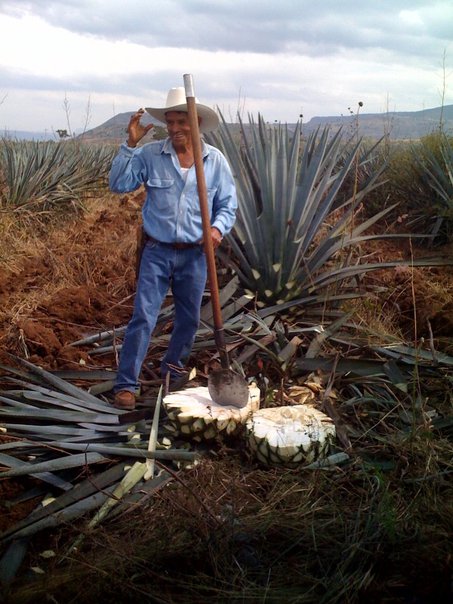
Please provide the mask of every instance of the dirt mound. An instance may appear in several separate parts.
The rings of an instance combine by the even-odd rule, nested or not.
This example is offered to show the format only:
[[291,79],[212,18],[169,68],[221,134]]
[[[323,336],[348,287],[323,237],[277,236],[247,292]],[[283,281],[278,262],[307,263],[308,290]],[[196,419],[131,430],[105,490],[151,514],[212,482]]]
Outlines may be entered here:
[[[49,367],[73,367],[88,359],[87,352],[69,346],[75,341],[96,332],[124,325],[129,319],[132,309],[135,280],[135,255],[137,226],[141,223],[141,205],[143,201],[143,191],[132,195],[112,196],[94,202],[85,214],[70,224],[51,233],[45,245],[32,249],[15,261],[16,270],[3,273],[0,278],[0,359],[5,363],[8,351]],[[102,364],[109,364],[112,359],[103,359]]]

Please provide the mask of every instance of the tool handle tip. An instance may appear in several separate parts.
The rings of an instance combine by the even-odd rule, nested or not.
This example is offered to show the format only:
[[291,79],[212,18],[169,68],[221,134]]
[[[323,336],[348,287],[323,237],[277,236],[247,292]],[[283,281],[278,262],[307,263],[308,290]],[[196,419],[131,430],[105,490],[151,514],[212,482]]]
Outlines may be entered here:
[[193,80],[193,76],[190,74],[184,74],[183,77],[186,97],[195,97]]

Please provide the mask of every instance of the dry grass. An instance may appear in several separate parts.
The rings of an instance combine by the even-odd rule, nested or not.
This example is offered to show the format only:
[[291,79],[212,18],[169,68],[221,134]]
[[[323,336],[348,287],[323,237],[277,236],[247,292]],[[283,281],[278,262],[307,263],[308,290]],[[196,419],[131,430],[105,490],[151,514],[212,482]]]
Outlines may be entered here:
[[351,301],[345,306],[345,310],[353,313],[354,323],[359,331],[364,335],[368,346],[373,346],[404,341],[404,337],[401,329],[399,313],[396,307],[390,308],[383,302],[379,295],[373,294],[368,294],[361,298]]
[[[354,462],[346,467],[323,472],[262,470],[235,456],[204,462],[162,491],[151,501],[87,536],[83,550],[67,558],[62,566],[50,563],[46,577],[18,589],[10,602],[31,602],[45,596],[62,598],[67,602],[91,602],[101,599],[131,602],[142,596],[148,601],[167,603],[202,602],[286,602],[303,603],[406,602],[417,596],[422,601],[442,601],[448,590],[451,549],[449,530],[453,507],[452,488],[447,473],[453,470],[443,442],[430,439],[421,431],[389,451],[382,445],[376,448],[373,461],[354,455]],[[389,456],[395,462],[390,470],[379,467],[378,454]],[[55,548],[64,548],[64,541],[55,536]]]
[[[65,222],[48,223],[44,231],[23,223],[14,223],[12,217],[5,213],[0,216],[0,230],[7,235],[0,245],[0,323],[2,327],[1,342],[13,350],[18,348],[14,343],[20,335],[21,322],[37,317],[41,318],[54,314],[52,310],[57,305],[62,308],[67,300],[68,307],[75,302],[107,307],[130,295],[134,281],[135,229],[139,214],[139,204],[133,203],[118,209],[118,199],[110,195],[103,198],[89,200],[83,219],[72,217]],[[68,315],[68,321],[75,320]]]
[[11,212],[2,211],[0,214],[0,263],[3,273],[9,272],[18,274],[25,258],[32,257],[42,248],[42,238],[37,235],[32,228],[26,229],[22,223],[18,221],[16,215]]

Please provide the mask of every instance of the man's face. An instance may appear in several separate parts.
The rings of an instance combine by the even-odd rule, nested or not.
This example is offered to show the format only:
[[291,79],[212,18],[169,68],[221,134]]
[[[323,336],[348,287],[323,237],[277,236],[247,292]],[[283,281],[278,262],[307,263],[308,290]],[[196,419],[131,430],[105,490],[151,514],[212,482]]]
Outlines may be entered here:
[[190,144],[190,128],[188,114],[185,112],[170,111],[165,114],[167,130],[174,147],[184,147]]

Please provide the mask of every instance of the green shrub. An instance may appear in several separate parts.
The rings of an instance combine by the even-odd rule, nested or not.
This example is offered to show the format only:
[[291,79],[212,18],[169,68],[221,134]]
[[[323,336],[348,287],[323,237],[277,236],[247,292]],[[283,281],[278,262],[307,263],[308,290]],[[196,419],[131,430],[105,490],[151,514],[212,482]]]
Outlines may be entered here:
[[424,137],[415,143],[400,143],[391,149],[386,175],[388,182],[381,192],[384,198],[388,197],[399,203],[398,214],[406,217],[405,224],[415,233],[428,235],[425,241],[435,244],[443,244],[451,241],[453,237],[453,139],[440,131]]

